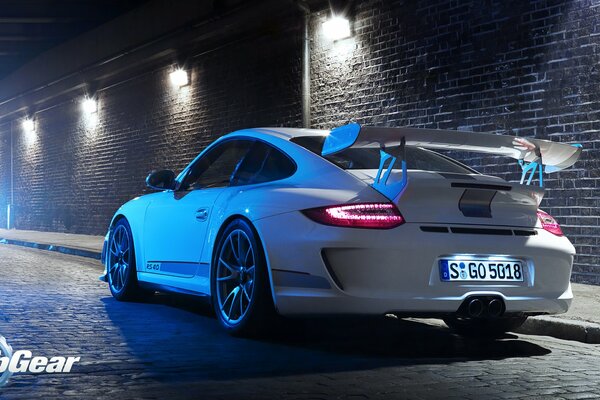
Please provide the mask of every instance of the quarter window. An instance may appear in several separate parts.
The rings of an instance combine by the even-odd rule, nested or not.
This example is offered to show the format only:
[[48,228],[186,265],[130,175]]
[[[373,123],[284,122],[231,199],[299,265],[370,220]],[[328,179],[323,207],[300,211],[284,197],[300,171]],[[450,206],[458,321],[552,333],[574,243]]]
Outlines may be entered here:
[[241,163],[251,147],[253,142],[246,140],[231,140],[223,143],[219,144],[210,150],[193,165],[181,185],[180,190],[191,190],[215,187],[229,186],[234,179],[234,176]]
[[261,141],[255,141],[250,150],[240,165],[236,173],[232,184],[237,185],[242,185],[262,183],[283,179],[292,175],[296,169],[295,164],[291,161],[289,157],[276,148]]

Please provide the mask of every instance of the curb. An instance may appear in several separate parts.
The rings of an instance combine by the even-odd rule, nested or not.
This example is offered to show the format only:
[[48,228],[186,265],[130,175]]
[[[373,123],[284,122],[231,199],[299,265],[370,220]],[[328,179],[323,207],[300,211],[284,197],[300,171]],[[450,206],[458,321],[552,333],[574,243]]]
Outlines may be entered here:
[[0,244],[6,244],[32,248],[49,251],[52,251],[69,255],[72,255],[89,258],[100,260],[101,258],[101,253],[95,251],[80,249],[58,245],[38,243],[12,239],[0,238]]
[[593,323],[546,316],[529,317],[524,324],[514,332],[526,334],[551,336],[560,339],[571,340],[592,344],[600,344],[600,324]]

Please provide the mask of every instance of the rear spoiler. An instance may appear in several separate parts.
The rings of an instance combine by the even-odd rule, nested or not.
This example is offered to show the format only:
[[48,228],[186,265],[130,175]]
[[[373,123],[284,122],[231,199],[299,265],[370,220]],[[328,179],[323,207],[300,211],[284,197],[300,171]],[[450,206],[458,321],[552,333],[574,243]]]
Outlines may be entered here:
[[[527,184],[530,184],[535,173],[539,171],[539,185],[543,187],[543,172],[549,173],[559,171],[572,166],[580,156],[582,149],[580,144],[571,145],[545,140],[504,135],[447,130],[426,129],[406,127],[397,128],[381,127],[362,127],[356,122],[331,130],[325,140],[322,151],[323,156],[332,155],[349,148],[379,148],[381,152],[381,160],[379,170],[373,186],[387,196],[400,193],[407,182],[406,163],[404,159],[404,149],[405,145],[433,149],[456,150],[485,153],[510,157],[517,160],[522,169],[521,184],[525,182],[528,173]],[[395,191],[387,187],[386,182],[397,159],[401,160],[403,173],[402,182],[395,183]],[[386,173],[382,172],[387,164]]]

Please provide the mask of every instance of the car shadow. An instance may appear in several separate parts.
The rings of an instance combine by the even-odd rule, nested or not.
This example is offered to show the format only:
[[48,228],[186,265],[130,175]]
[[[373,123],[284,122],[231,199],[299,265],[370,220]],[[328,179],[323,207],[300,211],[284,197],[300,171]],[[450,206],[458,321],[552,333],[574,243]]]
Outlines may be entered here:
[[341,355],[351,355],[384,358],[409,358],[412,364],[424,358],[428,362],[435,358],[441,363],[465,359],[476,360],[539,356],[549,354],[550,350],[520,338],[516,334],[508,333],[500,338],[495,339],[479,337],[464,337],[456,334],[438,320],[410,320],[386,318],[355,318],[311,319],[292,321],[293,331],[287,329],[280,335],[273,336],[269,341],[311,349],[317,349]]
[[539,356],[549,354],[550,350],[512,334],[496,340],[464,338],[453,333],[446,327],[413,320],[398,320],[390,318],[319,318],[290,320],[283,329],[266,338],[252,339],[231,337],[220,327],[206,299],[172,294],[157,294],[146,302],[132,303],[119,302],[110,297],[102,298],[112,326],[110,333],[118,332],[120,341],[143,367],[144,372],[158,377],[176,372],[179,379],[238,379],[257,377],[364,370],[392,366],[413,365],[422,363],[447,364],[463,360],[497,359]]

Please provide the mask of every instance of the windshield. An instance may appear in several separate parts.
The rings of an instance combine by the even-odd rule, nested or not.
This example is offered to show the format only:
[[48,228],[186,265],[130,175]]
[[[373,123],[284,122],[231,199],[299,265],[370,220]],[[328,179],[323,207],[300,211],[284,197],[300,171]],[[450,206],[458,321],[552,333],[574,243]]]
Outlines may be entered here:
[[[478,172],[472,169],[436,152],[416,147],[406,146],[406,153],[407,169],[422,170],[435,172],[469,174]],[[324,157],[329,161],[343,169],[378,169],[380,161],[379,149],[375,148],[349,148],[336,154]],[[292,138],[291,141],[311,151],[320,156],[325,136],[304,136]],[[393,169],[401,169],[401,163],[398,162]]]

